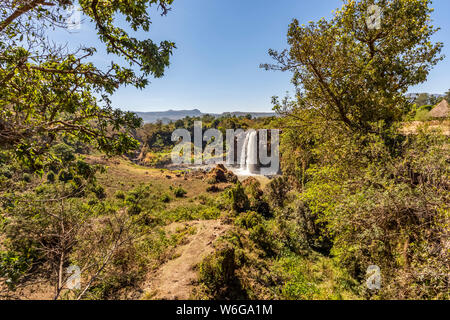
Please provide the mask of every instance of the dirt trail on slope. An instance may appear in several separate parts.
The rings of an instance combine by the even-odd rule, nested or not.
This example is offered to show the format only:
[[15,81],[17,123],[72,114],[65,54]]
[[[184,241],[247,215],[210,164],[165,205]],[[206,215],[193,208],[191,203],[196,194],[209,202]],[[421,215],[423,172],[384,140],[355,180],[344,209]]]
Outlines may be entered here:
[[220,220],[208,220],[206,221],[197,221],[180,224],[179,222],[168,227],[172,229],[182,225],[196,228],[196,233],[188,238],[188,243],[177,248],[175,256],[179,256],[162,265],[153,279],[151,279],[147,293],[151,295],[151,299],[166,300],[186,300],[190,298],[194,283],[197,279],[197,272],[193,269],[206,256],[214,252],[213,244],[215,240],[224,234],[231,226],[222,224]]

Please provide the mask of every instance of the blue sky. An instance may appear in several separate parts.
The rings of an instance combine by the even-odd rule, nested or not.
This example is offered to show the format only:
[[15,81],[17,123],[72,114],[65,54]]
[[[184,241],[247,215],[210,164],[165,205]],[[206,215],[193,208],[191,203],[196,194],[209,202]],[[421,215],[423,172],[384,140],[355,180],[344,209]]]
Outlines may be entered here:
[[[151,79],[151,84],[143,90],[131,88],[122,88],[112,97],[113,105],[124,110],[143,111],[152,111],[188,109],[198,108],[203,112],[217,113],[229,111],[270,111],[272,107],[270,102],[273,95],[282,96],[293,88],[290,82],[291,74],[278,72],[266,71],[259,68],[259,64],[271,62],[267,52],[269,48],[280,50],[287,47],[286,34],[289,23],[294,17],[304,22],[330,16],[333,9],[341,6],[341,0],[227,0],[175,0],[172,9],[167,16],[161,17],[156,13],[152,14],[153,22],[150,32],[137,34],[139,38],[150,38],[155,41],[166,40],[174,41],[177,47],[172,58],[171,65],[162,79]],[[450,0],[434,0],[434,24],[441,28],[434,40],[444,42],[444,53],[447,57],[431,73],[427,82],[409,91],[414,92],[444,93],[450,87]],[[75,33],[68,34],[64,31],[58,32],[57,38],[67,40],[73,45],[81,43],[97,47],[99,54],[93,62],[101,63],[104,59],[102,45],[96,39],[94,28],[87,23],[83,23],[82,28]]]

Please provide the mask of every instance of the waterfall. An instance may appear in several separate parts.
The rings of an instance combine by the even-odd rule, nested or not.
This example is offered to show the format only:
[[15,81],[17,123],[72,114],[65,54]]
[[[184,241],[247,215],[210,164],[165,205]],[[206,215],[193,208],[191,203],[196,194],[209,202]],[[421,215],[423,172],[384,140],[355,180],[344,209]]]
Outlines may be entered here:
[[242,147],[240,159],[240,164],[241,170],[245,170],[247,169],[246,167],[247,149],[248,144],[249,140],[249,136],[248,132],[246,133],[245,134],[245,139],[243,144]]
[[240,161],[240,170],[250,173],[258,173],[258,152],[257,154],[258,146],[258,138],[256,130],[251,130],[245,133],[245,139],[243,144],[239,161]]
[[235,173],[239,176],[245,177],[248,176],[275,176],[280,174],[278,151],[279,145],[279,131],[271,132],[271,144],[269,144],[267,132],[262,130],[249,129],[248,131],[241,131],[234,136],[234,145],[231,151],[235,151],[231,155],[227,155],[227,160],[233,158],[230,166]]
[[251,173],[256,173],[257,169],[258,161],[257,162],[258,156],[258,139],[257,132],[255,131],[251,131],[248,136],[249,138],[247,149],[247,161],[246,159],[247,165],[247,171]]

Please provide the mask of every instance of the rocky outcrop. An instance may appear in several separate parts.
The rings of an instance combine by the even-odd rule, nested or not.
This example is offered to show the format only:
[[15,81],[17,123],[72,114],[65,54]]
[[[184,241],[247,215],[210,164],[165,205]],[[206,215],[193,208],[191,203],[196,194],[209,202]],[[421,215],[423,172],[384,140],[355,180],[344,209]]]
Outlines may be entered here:
[[234,183],[238,181],[238,177],[232,172],[225,168],[225,166],[221,164],[219,164],[209,172],[205,180],[212,184],[217,183]]

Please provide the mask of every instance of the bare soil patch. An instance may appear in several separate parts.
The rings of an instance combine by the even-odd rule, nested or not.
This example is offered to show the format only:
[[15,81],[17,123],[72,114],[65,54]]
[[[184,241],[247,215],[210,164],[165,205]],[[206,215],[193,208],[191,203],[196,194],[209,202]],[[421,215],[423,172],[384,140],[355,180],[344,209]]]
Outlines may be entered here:
[[148,280],[148,288],[144,295],[144,299],[167,300],[186,300],[191,298],[191,293],[197,279],[197,272],[195,268],[202,260],[206,256],[214,252],[213,243],[231,227],[224,224],[219,220],[209,220],[205,221],[195,221],[183,223],[176,223],[166,227],[169,233],[177,228],[181,226],[196,227],[196,233],[187,239],[187,244],[181,246],[176,249],[175,259],[169,261],[160,267],[155,276]]

